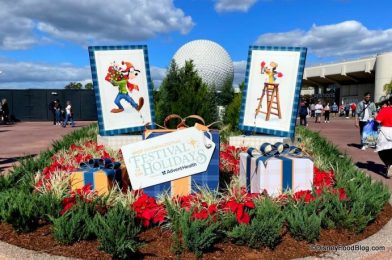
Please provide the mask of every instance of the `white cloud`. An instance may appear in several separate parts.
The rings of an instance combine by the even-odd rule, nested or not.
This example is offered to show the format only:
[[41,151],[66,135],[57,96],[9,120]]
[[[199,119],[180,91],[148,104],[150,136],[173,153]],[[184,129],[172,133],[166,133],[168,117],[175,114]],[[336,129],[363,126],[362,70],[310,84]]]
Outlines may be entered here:
[[390,51],[392,47],[392,28],[383,30],[370,30],[358,21],[346,21],[340,23],[320,26],[314,25],[307,31],[300,30],[296,30],[280,33],[268,33],[260,35],[255,43],[261,45],[294,46],[309,47],[308,52],[320,57],[347,57],[361,55],[367,55],[374,54],[385,51]]
[[[0,60],[0,88],[62,88],[70,82],[79,82],[84,85],[87,83],[92,82],[91,75],[91,71],[89,66],[81,67],[76,67],[70,64],[59,64],[55,65],[42,63],[24,62],[20,62],[12,60]],[[151,68],[151,76],[155,87],[159,87],[166,74],[166,70],[167,69],[153,66]]]
[[167,73],[167,69],[165,68],[163,68],[152,66],[150,72],[151,70],[151,77],[154,84],[154,88],[158,90],[163,80]]
[[149,1],[139,0],[113,0],[109,1],[99,0],[59,0],[55,1],[47,0],[36,1],[26,0],[16,0],[12,1],[2,1],[2,7],[0,13],[2,20],[0,24],[0,49],[26,49],[48,38],[66,39],[83,45],[92,44],[92,45],[119,42],[139,41],[154,37],[159,34],[177,31],[183,34],[188,33],[194,25],[191,17],[185,15],[181,9],[175,7],[172,0]]
[[11,60],[0,60],[0,71],[3,71],[0,75],[0,88],[63,88],[71,81],[84,83],[91,82],[91,74],[89,66],[83,67],[78,67],[68,64],[60,64],[56,65],[41,63],[27,62],[23,62]]
[[216,11],[219,12],[235,12],[233,11],[247,12],[251,6],[252,6],[258,1],[256,0],[216,0],[215,6],[214,6]]
[[240,60],[242,61],[235,61],[233,62],[234,68],[234,77],[233,84],[235,87],[239,87],[238,86],[241,82],[245,80],[246,67],[247,63],[245,60]]

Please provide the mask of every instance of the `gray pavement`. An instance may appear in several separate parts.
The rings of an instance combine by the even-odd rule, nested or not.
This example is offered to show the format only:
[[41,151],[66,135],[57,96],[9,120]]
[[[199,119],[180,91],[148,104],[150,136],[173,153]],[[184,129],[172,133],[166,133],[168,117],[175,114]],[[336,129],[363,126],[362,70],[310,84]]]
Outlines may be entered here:
[[[49,122],[22,122],[11,126],[0,126],[0,170],[7,170],[16,159],[30,154],[34,155],[48,148],[54,140],[60,139],[63,135],[68,133],[76,128],[62,128],[58,126],[54,126]],[[392,191],[392,180],[384,177],[381,173],[383,170],[382,163],[377,154],[371,149],[364,151],[360,150],[359,145],[359,130],[355,128],[353,119],[337,118],[332,118],[330,123],[315,124],[313,120],[309,120],[309,128],[318,132],[332,142],[337,145],[340,150],[350,156],[355,164],[367,174],[376,180],[383,181]],[[370,246],[384,246],[385,250],[381,251],[363,250],[355,251],[351,250],[326,253],[324,258],[343,259],[392,259],[392,221],[390,221],[382,230],[370,237],[357,243],[363,247]],[[63,257],[57,257],[49,255],[45,253],[22,249],[0,241],[0,259],[68,259]],[[87,125],[92,122],[77,122],[78,127]],[[307,259],[320,259],[313,257],[308,257]]]
[[53,141],[57,140],[76,129],[89,125],[92,122],[86,121],[77,121],[74,129],[69,126],[65,128],[57,125],[53,125],[52,122],[22,122],[11,125],[0,125],[0,172],[8,170],[19,159],[29,155],[36,155],[49,148]]

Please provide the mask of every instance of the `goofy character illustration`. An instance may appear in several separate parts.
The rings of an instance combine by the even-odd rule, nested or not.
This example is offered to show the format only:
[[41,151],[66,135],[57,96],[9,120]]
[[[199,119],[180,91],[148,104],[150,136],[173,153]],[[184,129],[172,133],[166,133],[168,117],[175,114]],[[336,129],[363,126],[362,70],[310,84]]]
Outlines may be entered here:
[[144,102],[144,98],[140,96],[138,104],[134,101],[128,93],[134,90],[139,91],[139,86],[128,81],[135,79],[140,72],[140,70],[135,69],[132,63],[122,61],[120,66],[114,63],[109,67],[107,77],[106,75],[105,80],[109,81],[113,86],[117,86],[119,91],[114,101],[114,102],[118,108],[114,108],[110,111],[113,113],[119,113],[124,111],[124,108],[119,101],[123,100],[127,101],[134,108],[139,112],[143,106]]
[[260,63],[261,69],[261,74],[266,74],[267,76],[266,84],[267,83],[273,84],[277,78],[278,77],[283,77],[283,75],[281,72],[277,72],[276,69],[278,65],[276,62],[272,62],[271,61],[270,66],[266,66],[266,64],[264,61]]

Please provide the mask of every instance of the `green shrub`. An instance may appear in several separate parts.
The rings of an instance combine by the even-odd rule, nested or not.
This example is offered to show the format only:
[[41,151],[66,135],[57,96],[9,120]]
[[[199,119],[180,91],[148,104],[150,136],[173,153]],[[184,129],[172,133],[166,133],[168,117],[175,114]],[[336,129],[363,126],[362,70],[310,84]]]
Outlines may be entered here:
[[41,217],[40,211],[41,205],[40,197],[32,194],[23,190],[11,189],[1,193],[0,198],[0,219],[12,225],[15,230],[19,232],[28,232],[34,230],[38,225],[39,221]]
[[211,248],[218,239],[218,231],[220,226],[218,222],[211,222],[212,220],[211,218],[205,219],[192,219],[190,212],[183,211],[181,215],[180,214],[181,221],[182,237],[185,248],[194,253],[197,258],[201,257],[204,252]]
[[190,209],[188,213],[185,209],[181,209],[175,204],[166,199],[165,202],[168,213],[168,218],[170,221],[170,227],[172,231],[172,250],[178,257],[183,251],[183,249],[187,249],[195,254],[196,258],[200,258],[203,254],[205,252],[210,249],[219,238],[219,231],[221,226],[220,221],[213,221],[211,215],[206,219],[194,219],[192,216],[193,208]]
[[88,239],[93,237],[94,233],[91,228],[91,224],[90,223],[94,217],[95,212],[94,208],[94,204],[89,204],[81,202],[78,202],[76,206],[67,212],[62,216],[58,218],[51,217],[53,224],[52,232],[55,239],[61,243],[66,244],[71,244],[78,241]]
[[50,221],[51,217],[55,218],[59,217],[59,214],[62,209],[62,205],[61,200],[57,198],[54,194],[50,193],[45,193],[47,194],[37,194],[36,196],[38,197],[39,203],[39,215],[44,219],[48,221]]
[[235,243],[240,244],[246,244],[253,248],[259,248],[263,246],[266,246],[273,249],[280,242],[281,238],[281,232],[285,218],[283,213],[279,206],[278,206],[269,199],[264,200],[256,203],[255,215],[250,224],[248,225],[240,224],[242,225],[237,226],[230,232],[228,232],[228,237],[232,239]]
[[100,248],[106,252],[113,255],[114,258],[123,259],[127,259],[136,253],[143,244],[138,240],[137,236],[141,230],[141,226],[135,221],[135,213],[129,209],[124,207],[121,205],[117,205],[108,211],[106,215],[103,216],[98,214],[94,217],[93,228],[100,243]]
[[319,210],[323,213],[319,215],[323,216],[321,222],[322,227],[327,228],[332,228],[347,229],[351,231],[359,233],[364,230],[369,222],[372,218],[369,214],[366,213],[365,206],[364,202],[358,201],[354,201],[353,203],[349,201],[341,201],[338,195],[329,193],[330,192],[324,192],[320,200],[319,205]]
[[293,203],[287,206],[286,211],[286,215],[288,224],[288,228],[291,234],[295,239],[300,240],[305,240],[309,242],[313,242],[319,238],[321,227],[321,222],[322,216],[317,215],[315,208],[314,203],[305,204],[304,202],[301,202],[297,204]]

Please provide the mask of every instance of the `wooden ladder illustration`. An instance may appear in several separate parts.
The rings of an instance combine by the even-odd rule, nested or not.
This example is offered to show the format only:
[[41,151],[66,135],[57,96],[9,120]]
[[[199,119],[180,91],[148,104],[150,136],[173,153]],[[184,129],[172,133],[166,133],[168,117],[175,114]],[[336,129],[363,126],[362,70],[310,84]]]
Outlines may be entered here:
[[[260,98],[258,98],[259,101],[258,106],[256,109],[255,118],[260,113],[266,114],[266,121],[269,121],[271,113],[272,114],[278,116],[280,120],[281,118],[280,102],[279,93],[279,84],[275,83],[264,83],[264,88],[262,94]],[[266,95],[267,101],[267,112],[261,111],[262,107],[262,102],[265,95]]]

